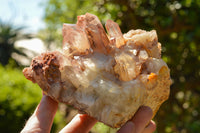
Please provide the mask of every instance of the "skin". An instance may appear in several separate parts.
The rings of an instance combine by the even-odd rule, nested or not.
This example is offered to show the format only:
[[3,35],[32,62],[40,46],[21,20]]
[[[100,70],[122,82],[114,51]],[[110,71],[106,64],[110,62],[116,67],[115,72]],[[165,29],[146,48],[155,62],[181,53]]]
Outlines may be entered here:
[[[48,133],[50,132],[54,117],[56,113],[58,107],[58,103],[49,97],[45,95],[44,94],[41,101],[39,104],[31,117],[30,117],[21,133]],[[119,129],[117,133],[151,133],[155,131],[156,127],[155,123],[151,120],[153,113],[151,109],[148,107],[144,106],[139,109],[131,120],[130,120]],[[95,124],[97,120],[91,117],[86,114],[77,114],[72,120],[72,121],[61,130],[60,133],[88,133]]]

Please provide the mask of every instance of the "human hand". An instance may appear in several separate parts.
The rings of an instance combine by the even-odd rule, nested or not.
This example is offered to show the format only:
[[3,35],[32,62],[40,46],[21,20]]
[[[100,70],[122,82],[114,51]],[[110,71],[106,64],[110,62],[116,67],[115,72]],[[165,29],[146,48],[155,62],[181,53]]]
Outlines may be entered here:
[[[58,103],[49,97],[45,95],[44,94],[41,101],[39,104],[31,117],[30,117],[21,133],[48,133],[50,132],[54,117],[56,113],[58,107]],[[79,114],[75,116],[71,122],[60,131],[60,133],[86,133],[90,131],[90,130],[94,125],[97,121],[97,120],[85,114]]]
[[[58,103],[49,97],[45,95],[44,95],[40,103],[37,107],[33,115],[30,117],[21,133],[32,132],[42,133],[46,133],[50,132],[54,117],[56,113],[58,107]],[[156,127],[154,122],[150,120],[152,116],[152,110],[148,107],[141,107],[132,119],[125,124],[121,129],[119,129],[118,133],[151,133],[156,130],[155,129]],[[91,117],[86,114],[79,114],[74,117],[72,121],[61,130],[60,133],[88,133],[93,126],[94,126],[97,121],[97,120]]]
[[141,107],[139,109],[134,116],[134,117],[121,127],[117,133],[151,133],[155,131],[156,130],[156,126],[155,122],[151,120],[152,116],[153,116],[153,112],[152,111],[149,107],[145,106]]

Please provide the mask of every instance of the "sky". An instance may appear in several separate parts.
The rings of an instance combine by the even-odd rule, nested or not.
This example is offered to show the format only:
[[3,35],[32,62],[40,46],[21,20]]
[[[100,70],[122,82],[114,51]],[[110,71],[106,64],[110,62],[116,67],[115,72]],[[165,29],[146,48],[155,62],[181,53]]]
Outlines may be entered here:
[[42,19],[44,15],[45,11],[44,6],[41,6],[48,0],[0,0],[0,20],[4,22],[8,22],[15,25],[16,26],[25,26],[25,32],[30,33],[37,33],[38,30],[44,28],[45,26],[45,24]]

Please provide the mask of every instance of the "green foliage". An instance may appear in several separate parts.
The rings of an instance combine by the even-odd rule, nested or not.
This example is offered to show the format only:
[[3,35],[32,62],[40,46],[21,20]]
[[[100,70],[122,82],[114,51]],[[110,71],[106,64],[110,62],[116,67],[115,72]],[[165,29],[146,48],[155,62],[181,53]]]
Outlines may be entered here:
[[[40,100],[42,96],[42,92],[38,85],[32,83],[26,79],[23,75],[22,71],[18,69],[12,69],[14,68],[9,66],[3,67],[0,64],[0,72],[1,76],[0,85],[1,86],[0,91],[0,126],[1,132],[8,133],[20,132],[20,131],[23,127],[24,126],[26,121],[31,115],[35,109]],[[56,115],[54,123],[52,128],[52,132],[55,132],[60,126],[61,125],[62,127],[61,120],[63,124],[63,116],[60,114],[59,110]]]
[[25,123],[25,120],[27,120],[39,102],[42,95],[41,96],[41,91],[39,87],[35,84],[33,84],[25,78],[20,70],[14,69],[13,69],[9,67],[3,68],[5,67],[0,66],[0,71],[1,75],[0,86],[1,86],[0,91],[1,96],[0,97],[0,128],[2,132],[11,132],[9,133],[15,132],[19,132],[23,127]]
[[107,126],[106,126],[102,123],[98,122],[98,124],[97,122],[93,128],[92,128],[91,132],[94,133],[116,133],[117,131],[117,129],[113,129]]

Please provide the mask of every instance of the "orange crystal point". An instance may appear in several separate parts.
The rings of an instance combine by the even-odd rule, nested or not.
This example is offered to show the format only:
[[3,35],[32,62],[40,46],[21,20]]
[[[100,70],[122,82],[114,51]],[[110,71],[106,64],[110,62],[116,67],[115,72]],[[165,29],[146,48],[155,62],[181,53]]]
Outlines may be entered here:
[[62,29],[63,35],[63,51],[66,55],[70,56],[68,55],[73,55],[88,54],[90,48],[90,44],[86,34],[84,30],[83,30],[78,26],[74,24],[63,24],[63,31]]
[[106,25],[106,29],[110,37],[110,39],[115,39],[115,46],[118,48],[123,45],[125,44],[125,39],[124,41],[123,35],[118,24],[111,20],[107,20],[105,27]]

